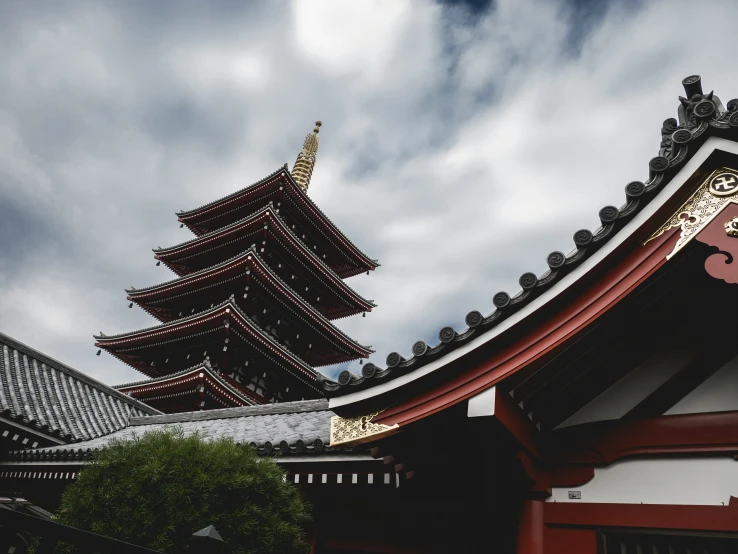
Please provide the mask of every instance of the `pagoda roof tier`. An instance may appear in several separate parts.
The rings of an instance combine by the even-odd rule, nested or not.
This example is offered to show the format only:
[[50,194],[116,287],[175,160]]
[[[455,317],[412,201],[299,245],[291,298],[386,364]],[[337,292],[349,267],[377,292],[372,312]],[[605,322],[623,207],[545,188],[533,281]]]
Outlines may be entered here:
[[[263,290],[270,304],[278,303],[300,333],[304,330],[313,337],[312,351],[335,351],[340,357],[328,363],[339,363],[349,356],[353,359],[368,357],[373,351],[351,339],[291,288],[265,263],[253,247],[248,250],[220,264],[162,284],[147,288],[127,290],[129,299],[162,322],[170,322],[179,318],[182,310],[192,306],[198,311],[212,304],[212,298],[225,290],[232,291],[235,287],[234,281],[239,281],[238,286],[246,289],[245,294],[236,296],[235,301],[245,313],[253,313],[249,308],[249,299]],[[224,293],[221,298],[229,296]]]
[[297,185],[285,166],[256,183],[220,199],[195,209],[178,213],[178,219],[198,236],[206,234],[231,224],[266,206],[271,202],[284,209],[284,217],[301,229],[301,233],[306,233],[306,241],[317,244],[329,254],[330,260],[328,264],[342,279],[374,269],[380,265],[360,251]]
[[[259,253],[269,250],[263,258],[279,256],[282,261],[272,260],[268,262],[276,273],[285,272],[301,278],[306,285],[306,291],[311,290],[317,299],[310,304],[319,304],[321,296],[325,305],[327,298],[334,298],[330,308],[323,307],[324,314],[331,319],[371,310],[376,304],[363,298],[352,289],[288,228],[271,204],[246,218],[218,230],[175,246],[154,250],[155,257],[180,276],[188,275],[215,265],[242,252],[255,243],[259,243]],[[288,264],[294,267],[291,271]]]
[[179,413],[185,411],[195,411],[207,408],[226,408],[258,405],[265,403],[264,399],[236,381],[214,370],[208,362],[203,362],[183,371],[157,378],[116,386],[117,390],[156,408],[165,413]]
[[[312,397],[322,396],[320,389],[321,376],[307,363],[262,329],[237,306],[231,297],[224,302],[205,311],[168,323],[137,331],[109,336],[103,334],[95,336],[97,346],[150,377],[158,377],[174,373],[191,364],[188,360],[194,355],[198,358],[202,356],[221,367],[228,366],[228,356],[237,353],[258,354],[259,361],[288,375],[302,384],[302,389]],[[209,350],[212,356],[206,356]]]

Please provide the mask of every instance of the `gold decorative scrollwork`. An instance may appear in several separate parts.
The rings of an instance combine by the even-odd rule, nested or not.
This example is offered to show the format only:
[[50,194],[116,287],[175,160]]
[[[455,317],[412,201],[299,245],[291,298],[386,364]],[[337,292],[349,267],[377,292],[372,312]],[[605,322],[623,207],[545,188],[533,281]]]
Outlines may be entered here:
[[372,423],[372,419],[377,416],[380,412],[377,412],[369,414],[350,418],[343,418],[339,416],[331,417],[330,446],[349,446],[359,444],[392,434],[400,430],[397,424],[390,426],[382,424]]
[[680,237],[667,259],[671,258],[680,250],[703,228],[729,204],[733,202],[738,203],[738,171],[726,168],[720,168],[712,173],[695,192],[664,225],[649,238],[646,243],[672,228],[681,227]]

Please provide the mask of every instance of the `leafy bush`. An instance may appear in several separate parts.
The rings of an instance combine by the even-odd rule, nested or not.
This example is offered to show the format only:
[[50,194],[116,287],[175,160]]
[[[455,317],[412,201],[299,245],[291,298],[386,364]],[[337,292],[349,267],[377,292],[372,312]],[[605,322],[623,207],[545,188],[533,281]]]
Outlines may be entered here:
[[116,441],[101,451],[64,492],[57,519],[61,523],[168,553],[187,552],[191,533],[211,524],[215,526],[233,554],[288,554],[308,551],[303,531],[310,514],[295,488],[284,481],[281,469],[271,461],[259,458],[251,448],[226,440],[207,442],[198,436],[185,436],[178,431],[148,433],[129,441]]

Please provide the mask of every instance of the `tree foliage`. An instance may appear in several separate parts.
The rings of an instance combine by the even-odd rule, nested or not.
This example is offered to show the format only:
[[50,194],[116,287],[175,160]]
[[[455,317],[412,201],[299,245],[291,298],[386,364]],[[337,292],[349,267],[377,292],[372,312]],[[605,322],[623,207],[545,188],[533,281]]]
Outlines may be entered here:
[[284,482],[282,470],[274,462],[259,458],[252,449],[229,440],[205,441],[199,436],[185,436],[179,430],[147,433],[128,441],[115,441],[97,454],[93,462],[83,469],[74,483],[65,490],[58,516],[61,523],[168,553],[187,552],[191,533],[211,524],[215,526],[234,554],[293,553],[308,551],[303,530],[309,519],[309,512],[293,485]]

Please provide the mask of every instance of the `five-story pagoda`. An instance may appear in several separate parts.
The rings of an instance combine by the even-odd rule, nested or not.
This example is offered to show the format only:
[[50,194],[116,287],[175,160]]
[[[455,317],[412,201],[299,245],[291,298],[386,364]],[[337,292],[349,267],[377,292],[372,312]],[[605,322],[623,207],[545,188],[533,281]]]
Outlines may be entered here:
[[155,258],[173,271],[179,278],[155,286],[127,289],[128,299],[159,320],[161,325],[124,334],[95,336],[98,346],[151,378],[117,388],[168,413],[322,397],[320,367],[368,357],[372,350],[355,342],[332,324],[331,320],[369,311],[375,306],[344,283],[345,278],[375,269],[379,264],[367,257],[320,211],[307,195],[319,143],[319,121],[313,132],[309,134],[291,172],[285,166],[255,184],[199,208],[177,213],[180,222],[195,234],[195,238],[172,247],[155,249]]

